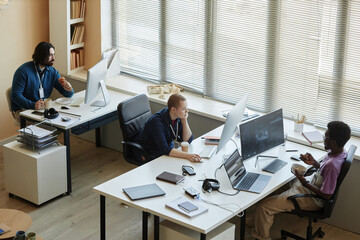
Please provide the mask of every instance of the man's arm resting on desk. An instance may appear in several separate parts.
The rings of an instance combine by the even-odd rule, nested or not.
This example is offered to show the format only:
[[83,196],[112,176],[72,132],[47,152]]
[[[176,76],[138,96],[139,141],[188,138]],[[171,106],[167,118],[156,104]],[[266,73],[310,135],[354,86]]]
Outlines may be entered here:
[[192,162],[199,162],[201,161],[201,157],[197,154],[187,153],[177,149],[174,148],[170,151],[169,156],[174,157],[183,158],[188,160]]

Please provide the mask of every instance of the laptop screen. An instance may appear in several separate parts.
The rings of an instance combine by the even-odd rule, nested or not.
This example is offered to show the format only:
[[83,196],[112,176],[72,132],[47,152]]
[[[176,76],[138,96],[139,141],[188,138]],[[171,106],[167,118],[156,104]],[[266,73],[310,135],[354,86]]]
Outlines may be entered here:
[[282,108],[266,115],[256,118],[253,120],[244,123],[240,125],[241,150],[242,160],[248,159],[249,158],[274,147],[284,143],[284,132],[283,121]]
[[239,181],[246,173],[246,170],[241,159],[241,157],[238,150],[235,150],[233,153],[227,160],[224,164],[224,166],[229,178],[232,185],[233,186],[235,186]]

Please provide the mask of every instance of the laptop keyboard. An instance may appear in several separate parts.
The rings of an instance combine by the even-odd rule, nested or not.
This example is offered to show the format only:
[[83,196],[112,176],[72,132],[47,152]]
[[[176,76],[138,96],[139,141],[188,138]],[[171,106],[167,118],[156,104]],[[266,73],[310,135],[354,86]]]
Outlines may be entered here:
[[205,145],[201,152],[199,154],[201,158],[207,158],[209,159],[212,155],[214,152],[216,148],[216,146],[212,145]]
[[239,185],[239,189],[245,190],[249,190],[255,181],[256,181],[260,174],[250,172],[249,171],[240,183]]
[[286,164],[287,166],[287,162],[283,161],[279,159],[276,159],[273,161],[265,167],[264,166],[263,171],[269,172],[271,173],[275,173],[285,166]]

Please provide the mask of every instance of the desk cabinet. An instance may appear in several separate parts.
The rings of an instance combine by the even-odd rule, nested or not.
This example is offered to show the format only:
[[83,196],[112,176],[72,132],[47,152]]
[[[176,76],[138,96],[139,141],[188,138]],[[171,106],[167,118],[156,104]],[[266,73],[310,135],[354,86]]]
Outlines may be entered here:
[[[163,220],[160,224],[160,240],[165,240],[169,239],[174,240],[194,240],[199,239],[200,234],[194,230],[185,227],[167,220]],[[223,224],[211,231],[206,235],[206,239],[211,240],[235,239],[235,225],[228,222],[223,223]]]
[[4,166],[5,182],[5,187],[6,191],[36,204],[39,205],[66,192],[67,190],[66,165],[66,150],[65,146],[55,144],[37,152],[16,141],[4,145],[3,151]]

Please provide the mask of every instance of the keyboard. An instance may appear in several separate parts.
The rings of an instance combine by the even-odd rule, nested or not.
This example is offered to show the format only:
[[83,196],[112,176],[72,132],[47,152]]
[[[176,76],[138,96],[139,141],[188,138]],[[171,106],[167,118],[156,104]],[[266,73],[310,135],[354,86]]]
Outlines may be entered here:
[[71,106],[76,107],[80,107],[80,103],[81,105],[84,101],[84,97],[77,97],[76,99],[75,97],[70,105]]
[[213,145],[205,145],[201,152],[199,154],[201,158],[203,158],[210,159],[211,157],[215,151],[217,147],[215,144],[215,146]]
[[246,175],[240,183],[239,185],[239,189],[248,190],[250,189],[259,176],[260,174],[249,172],[248,171]]
[[264,171],[272,173],[276,173],[278,171],[286,165],[287,165],[287,162],[283,161],[279,159],[276,159],[262,169]]

